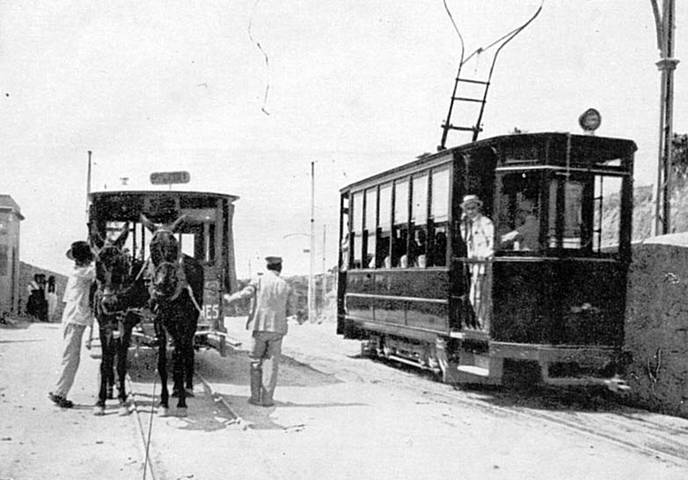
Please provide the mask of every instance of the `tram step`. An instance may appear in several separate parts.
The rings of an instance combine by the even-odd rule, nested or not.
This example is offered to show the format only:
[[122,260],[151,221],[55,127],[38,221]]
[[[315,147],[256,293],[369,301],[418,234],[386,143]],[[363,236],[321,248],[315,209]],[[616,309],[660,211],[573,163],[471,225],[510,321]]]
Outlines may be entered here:
[[481,377],[489,377],[489,369],[477,366],[469,365],[461,365],[457,367],[459,372]]

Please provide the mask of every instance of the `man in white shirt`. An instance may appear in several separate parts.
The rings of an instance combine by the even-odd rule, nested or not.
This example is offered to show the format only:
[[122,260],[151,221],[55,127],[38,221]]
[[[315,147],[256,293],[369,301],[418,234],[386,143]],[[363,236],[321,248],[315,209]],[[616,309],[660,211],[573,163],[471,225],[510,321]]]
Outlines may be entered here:
[[471,279],[469,298],[475,314],[475,319],[466,319],[469,326],[478,327],[487,327],[489,314],[488,303],[486,297],[489,293],[489,281],[486,261],[494,256],[494,226],[492,221],[481,213],[482,202],[477,195],[468,194],[464,197],[461,206],[464,213],[460,227],[462,237],[466,245]]
[[95,280],[95,269],[93,265],[93,255],[88,243],[83,241],[72,242],[71,248],[67,251],[66,256],[74,261],[74,268],[68,278],[63,299],[65,305],[62,317],[63,328],[64,348],[61,366],[61,372],[54,391],[49,393],[49,397],[54,403],[62,408],[72,408],[74,403],[66,398],[73,384],[80,360],[81,345],[85,328],[93,326],[93,317],[89,302],[90,287]]

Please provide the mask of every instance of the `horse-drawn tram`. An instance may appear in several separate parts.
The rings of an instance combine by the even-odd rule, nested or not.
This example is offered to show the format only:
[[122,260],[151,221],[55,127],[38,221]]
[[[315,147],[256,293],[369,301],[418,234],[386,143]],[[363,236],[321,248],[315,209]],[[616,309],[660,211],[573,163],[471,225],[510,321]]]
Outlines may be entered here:
[[500,384],[530,371],[545,383],[561,385],[603,384],[621,370],[626,282],[630,256],[633,159],[636,145],[629,140],[563,133],[535,133],[499,136],[440,151],[349,185],[341,190],[337,332],[347,338],[362,339],[364,353],[432,369],[447,382]]
[[[236,196],[216,193],[183,191],[105,191],[90,193],[89,222],[92,236],[113,240],[127,237],[122,247],[132,260],[132,265],[139,269],[150,259],[151,225],[175,225],[174,232],[182,254],[190,256],[202,266],[203,277],[202,300],[195,303],[201,312],[195,334],[195,345],[216,348],[221,354],[225,354],[226,336],[222,298],[223,292],[236,290],[236,278],[232,223]],[[151,315],[146,315],[146,309],[141,309],[142,321],[133,329],[132,336],[134,341],[154,345],[156,335]]]

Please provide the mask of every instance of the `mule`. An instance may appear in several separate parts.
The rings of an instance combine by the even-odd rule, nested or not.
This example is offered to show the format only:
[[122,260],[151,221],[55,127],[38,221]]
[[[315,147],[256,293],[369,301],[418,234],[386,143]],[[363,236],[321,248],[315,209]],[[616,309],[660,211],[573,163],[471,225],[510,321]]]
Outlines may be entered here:
[[106,399],[112,398],[112,386],[115,381],[114,370],[117,374],[116,379],[121,416],[129,413],[125,383],[127,368],[127,353],[130,345],[132,328],[139,321],[138,317],[119,302],[117,296],[126,289],[129,289],[142,265],[134,262],[122,248],[128,236],[129,229],[127,224],[116,240],[104,240],[93,229],[90,236],[92,250],[95,256],[96,282],[93,305],[95,316],[98,323],[101,348],[100,381],[98,397],[94,411],[94,415],[104,415]]
[[203,296],[204,273],[202,265],[195,259],[182,253],[175,232],[183,222],[185,217],[180,217],[170,226],[155,224],[141,214],[141,223],[153,233],[149,247],[150,257],[148,262],[149,294],[155,317],[158,351],[158,371],[161,381],[160,414],[165,415],[169,414],[169,392],[167,386],[167,336],[171,336],[173,349],[172,357],[173,371],[173,392],[178,398],[177,407],[179,416],[185,416],[187,407],[186,398],[189,394],[186,389],[193,390],[194,350],[194,338],[202,306]]

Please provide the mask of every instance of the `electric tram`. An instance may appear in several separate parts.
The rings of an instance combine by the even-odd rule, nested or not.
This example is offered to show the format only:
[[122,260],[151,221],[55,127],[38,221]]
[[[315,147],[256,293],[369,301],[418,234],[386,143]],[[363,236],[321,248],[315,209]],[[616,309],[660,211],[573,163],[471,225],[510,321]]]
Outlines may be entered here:
[[[129,234],[125,246],[133,258],[143,262],[149,257],[148,246],[150,233],[141,222],[142,214],[152,222],[162,224],[170,224],[181,217],[185,217],[177,233],[182,253],[192,256],[202,264],[204,272],[204,287],[202,309],[196,333],[196,347],[214,347],[224,356],[227,341],[222,298],[223,292],[235,291],[237,287],[232,225],[236,196],[216,193],[184,191],[104,191],[89,194],[89,222],[103,238],[119,236],[123,228],[129,228]],[[145,344],[153,344],[155,335],[152,318],[146,318],[144,311],[144,320],[133,330],[133,341]]]
[[[633,159],[636,146],[632,140],[565,133],[521,133],[494,137],[442,150],[348,185],[340,190],[340,227],[337,332],[347,338],[362,340],[364,353],[435,370],[445,382],[502,384],[516,372],[532,372],[544,383],[563,385],[600,384],[621,371],[626,285],[631,249]],[[482,215],[492,220],[492,253],[478,258],[471,256],[461,204],[468,194],[482,202]]]

